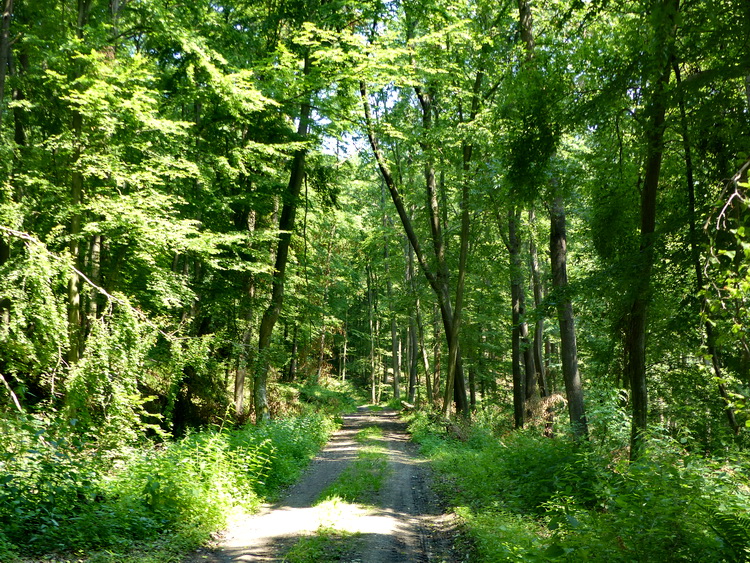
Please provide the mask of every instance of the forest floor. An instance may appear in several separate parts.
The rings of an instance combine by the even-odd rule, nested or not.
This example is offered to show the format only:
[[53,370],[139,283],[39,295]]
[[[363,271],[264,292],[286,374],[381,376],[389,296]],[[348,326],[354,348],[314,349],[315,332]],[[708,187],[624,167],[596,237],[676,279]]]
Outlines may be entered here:
[[[299,481],[276,504],[264,506],[260,512],[235,521],[217,539],[213,547],[203,549],[186,559],[184,563],[223,563],[253,561],[338,561],[367,563],[432,562],[460,561],[461,557],[452,552],[455,532],[454,518],[443,512],[438,498],[431,486],[433,477],[427,462],[419,457],[416,445],[409,441],[405,425],[394,411],[376,411],[360,407],[356,413],[345,415],[343,425],[309,466]],[[362,445],[357,436],[370,427],[378,427],[378,445],[385,454],[385,474],[379,490],[365,505],[336,500],[320,501],[322,493],[344,475],[347,467],[356,462]]]

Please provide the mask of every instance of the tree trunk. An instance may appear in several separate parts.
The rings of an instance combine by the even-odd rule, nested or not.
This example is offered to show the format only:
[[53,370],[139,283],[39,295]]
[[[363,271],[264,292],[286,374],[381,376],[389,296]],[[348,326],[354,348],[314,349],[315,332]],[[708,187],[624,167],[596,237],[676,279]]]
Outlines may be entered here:
[[[248,366],[253,365],[253,356],[250,349],[250,346],[254,338],[254,326],[255,322],[254,305],[256,287],[254,275],[250,274],[247,283],[247,295],[249,302],[247,313],[245,316],[246,325],[243,332],[235,377],[234,386],[235,414],[238,420],[244,419],[244,408],[245,386]],[[251,235],[255,232],[257,216],[255,211],[252,210],[247,213],[246,223],[248,231]],[[247,250],[251,250],[252,246],[250,244]]]
[[[88,278],[95,284],[101,286],[101,256],[102,238],[100,234],[96,234],[91,237],[87,259],[88,265]],[[86,320],[87,326],[87,335],[90,330],[91,325],[99,316],[99,293],[91,290],[88,295]]]
[[[284,198],[279,224],[279,233],[275,264],[272,280],[272,293],[270,302],[262,317],[259,330],[259,339],[257,365],[254,380],[254,402],[256,423],[263,423],[270,420],[267,393],[268,374],[270,370],[270,359],[268,355],[273,329],[279,317],[283,303],[285,275],[292,233],[294,229],[297,204],[305,172],[305,165],[307,149],[303,148],[295,152],[291,167],[290,178]],[[301,107],[297,132],[297,137],[304,140],[307,136],[310,123],[311,101],[305,101]],[[309,56],[305,56],[303,74],[308,75],[310,67]]]
[[347,318],[345,318],[343,333],[342,355],[341,360],[340,369],[340,373],[341,381],[346,381],[347,361],[348,335],[348,310],[347,312]]
[[367,284],[368,306],[368,313],[370,333],[370,365],[371,371],[370,375],[371,387],[371,404],[377,404],[376,389],[376,363],[375,358],[376,350],[375,333],[374,310],[373,283],[370,265],[366,264]]
[[297,375],[298,353],[298,336],[299,326],[297,321],[295,321],[292,337],[292,344],[290,354],[290,361],[287,376],[287,382],[295,382]]
[[[449,375],[453,369],[455,385],[448,381],[446,386],[453,389],[457,412],[468,415],[468,403],[466,396],[462,364],[459,349],[456,342],[452,340],[454,317],[448,284],[448,272],[440,225],[440,216],[433,165],[429,154],[430,148],[423,145],[423,149],[428,156],[424,167],[427,192],[430,224],[437,265],[437,273],[433,273],[428,266],[404,203],[375,135],[370,107],[365,84],[361,81],[360,88],[364,109],[369,141],[382,175],[407,236],[422,270],[436,295],[449,347],[449,355],[454,361],[449,367]],[[429,102],[426,95],[420,94],[425,129],[430,129],[431,112]]]
[[[685,159],[686,184],[688,192],[689,208],[689,238],[692,259],[696,277],[696,293],[702,293],[705,285],[698,246],[697,219],[691,145],[684,99],[679,88],[681,81],[679,66],[675,61],[673,68],[678,89],[678,102],[680,111],[681,129]],[[734,409],[722,375],[722,365],[720,353],[715,337],[711,320],[707,319],[704,326],[706,335],[706,348],[711,361],[717,383],[719,393],[725,406],[725,411],[729,425],[735,435],[739,434],[740,426],[736,418]],[[708,315],[710,310],[704,293],[702,300],[702,308]],[[748,101],[750,104],[750,78],[746,83],[748,87]]]
[[3,116],[5,105],[4,101],[5,95],[5,85],[10,59],[10,22],[13,12],[13,0],[5,0],[5,4],[2,16],[2,22],[0,25],[0,127],[2,127]]
[[529,210],[529,220],[532,232],[529,237],[530,265],[532,278],[534,305],[537,312],[536,316],[533,345],[534,360],[537,380],[540,390],[541,397],[548,397],[550,393],[547,382],[543,351],[544,339],[544,317],[541,313],[541,309],[543,300],[543,286],[539,266],[538,252],[534,240],[533,229],[535,222],[535,215],[533,210]]
[[[82,151],[82,145],[83,115],[75,109],[72,116],[72,129],[74,146],[71,167],[70,205],[72,210],[69,228],[69,250],[73,264],[80,271],[82,261],[80,236],[82,228],[83,181],[83,175],[79,167],[79,162]],[[68,363],[72,365],[78,362],[81,354],[81,281],[79,276],[76,272],[72,272],[68,281],[68,324],[69,338]],[[84,40],[84,28],[88,21],[91,5],[91,0],[78,0],[78,7],[76,33],[79,40]],[[77,77],[83,73],[79,63],[75,63]]]
[[523,428],[525,421],[525,377],[521,364],[522,353],[521,348],[521,327],[523,310],[523,295],[518,272],[520,268],[520,242],[517,235],[517,222],[519,218],[518,212],[514,209],[509,211],[508,222],[509,235],[508,242],[511,266],[511,291],[512,325],[511,359],[512,365],[513,396],[514,412],[514,424],[516,428]]
[[553,286],[557,294],[555,300],[557,307],[558,320],[560,331],[562,369],[567,398],[570,421],[575,435],[584,437],[588,435],[587,423],[585,413],[582,385],[578,369],[575,324],[571,300],[568,294],[566,218],[562,198],[558,197],[554,199],[550,212],[550,251]]
[[665,92],[670,79],[672,54],[675,35],[675,22],[680,0],[661,0],[657,7],[665,13],[653,15],[656,35],[654,56],[664,61],[656,78],[646,106],[646,123],[645,140],[646,156],[641,198],[640,249],[634,261],[635,276],[632,301],[625,340],[626,359],[625,372],[630,382],[633,410],[630,459],[637,459],[643,451],[644,434],[647,427],[647,414],[648,406],[646,368],[646,334],[648,305],[650,298],[651,277],[654,261],[654,246],[656,215],[656,203],[663,153],[667,96]]

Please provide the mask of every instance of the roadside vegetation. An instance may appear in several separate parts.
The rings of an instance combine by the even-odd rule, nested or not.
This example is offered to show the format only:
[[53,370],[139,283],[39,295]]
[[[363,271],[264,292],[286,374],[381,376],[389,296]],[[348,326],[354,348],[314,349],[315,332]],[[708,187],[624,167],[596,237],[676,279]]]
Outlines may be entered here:
[[259,503],[272,499],[282,488],[295,481],[304,467],[331,435],[339,409],[353,407],[353,401],[347,394],[328,389],[307,387],[298,390],[309,401],[295,404],[296,411],[262,426],[217,427],[191,432],[177,441],[165,441],[162,436],[129,447],[101,448],[107,437],[77,434],[74,425],[31,417],[3,418],[0,456],[0,561],[57,553],[64,559],[89,554],[89,561],[170,561],[205,542],[211,533],[221,529],[233,514],[256,509]]
[[[586,442],[562,428],[545,437],[539,427],[511,432],[507,414],[493,405],[478,411],[472,424],[446,427],[439,417],[420,412],[410,415],[410,431],[436,469],[440,491],[458,516],[470,561],[480,562],[589,561],[593,562],[748,561],[750,551],[750,461],[736,450],[705,457],[691,438],[674,439],[666,430],[655,427],[648,440],[649,448],[636,462],[629,461],[626,449],[629,438],[627,425],[615,427],[611,420],[594,419],[592,438]],[[618,406],[613,403],[607,407],[617,412]]]
[[[295,478],[359,390],[371,404],[409,405],[415,435],[437,465],[478,560],[750,561],[750,139],[749,0],[59,0],[3,0],[0,21],[0,559],[28,558],[165,563],[221,527],[233,511],[250,510]],[[363,503],[388,476],[374,436],[332,496]]]

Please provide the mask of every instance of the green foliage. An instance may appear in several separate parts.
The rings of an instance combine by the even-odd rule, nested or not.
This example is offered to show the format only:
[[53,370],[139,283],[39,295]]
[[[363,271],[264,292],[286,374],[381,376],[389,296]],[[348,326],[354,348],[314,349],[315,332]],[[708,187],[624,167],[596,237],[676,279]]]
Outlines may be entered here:
[[6,538],[7,550],[22,546],[28,554],[52,551],[111,549],[126,551],[145,541],[158,542],[168,537],[168,544],[186,549],[205,541],[209,533],[222,527],[233,510],[254,510],[261,499],[273,494],[294,479],[332,431],[331,420],[319,414],[295,419],[281,420],[259,428],[247,427],[236,430],[216,430],[190,434],[179,441],[140,449],[99,450],[100,444],[82,441],[65,426],[45,426],[36,419],[3,419],[3,433],[13,439],[4,442],[0,457],[0,537]]
[[457,514],[461,520],[462,524],[470,533],[473,549],[476,553],[477,561],[496,562],[540,562],[549,560],[546,556],[546,548],[548,541],[544,536],[544,529],[540,524],[531,518],[500,510],[493,510],[474,512],[470,509],[464,507],[455,509]]
[[148,353],[155,340],[154,331],[139,320],[127,303],[123,301],[123,305],[110,305],[108,313],[92,322],[83,357],[70,370],[66,383],[66,402],[64,412],[68,419],[76,422],[76,431],[89,435],[92,440],[98,440],[104,449],[113,449],[121,445],[135,444],[142,436],[146,428],[154,428],[153,424],[147,423],[148,414],[143,407],[152,397],[142,397],[137,386],[146,367]]
[[526,432],[497,436],[485,427],[473,426],[463,441],[453,439],[423,415],[416,415],[411,426],[414,437],[423,444],[442,476],[443,489],[461,517],[479,561],[707,561],[743,561],[747,556],[747,525],[750,512],[748,477],[741,464],[715,463],[690,454],[664,432],[654,432],[648,441],[649,450],[638,463],[627,463],[619,449],[611,450],[613,431],[596,430],[606,438],[602,442],[582,443],[567,437],[545,438]]
[[68,268],[65,260],[57,260],[41,245],[30,243],[25,245],[19,253],[0,266],[0,303],[10,304],[7,321],[0,322],[0,364],[4,375],[12,377],[14,381],[14,391],[23,404],[40,402],[51,393],[55,380],[62,378],[62,361],[68,346],[68,336],[65,305],[59,298],[59,294],[67,283]]
[[324,412],[335,413],[349,412],[355,410],[356,406],[356,402],[350,390],[349,389],[337,390],[328,386],[314,385],[306,385],[300,389],[300,400]]

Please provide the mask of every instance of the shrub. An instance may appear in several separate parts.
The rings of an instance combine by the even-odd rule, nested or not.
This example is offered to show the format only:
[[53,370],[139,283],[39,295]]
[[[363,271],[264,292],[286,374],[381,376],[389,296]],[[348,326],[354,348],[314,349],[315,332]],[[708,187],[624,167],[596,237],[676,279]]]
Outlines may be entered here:
[[205,540],[210,532],[222,527],[234,508],[253,510],[262,496],[272,494],[297,476],[306,463],[326,440],[334,425],[329,419],[318,415],[275,421],[261,427],[248,426],[237,430],[213,430],[191,434],[176,442],[137,449],[125,448],[104,452],[77,438],[66,439],[62,430],[30,418],[3,422],[10,439],[0,451],[0,554],[21,545],[30,554],[54,551],[106,549],[127,550],[138,543],[159,539],[169,544],[192,547]]

